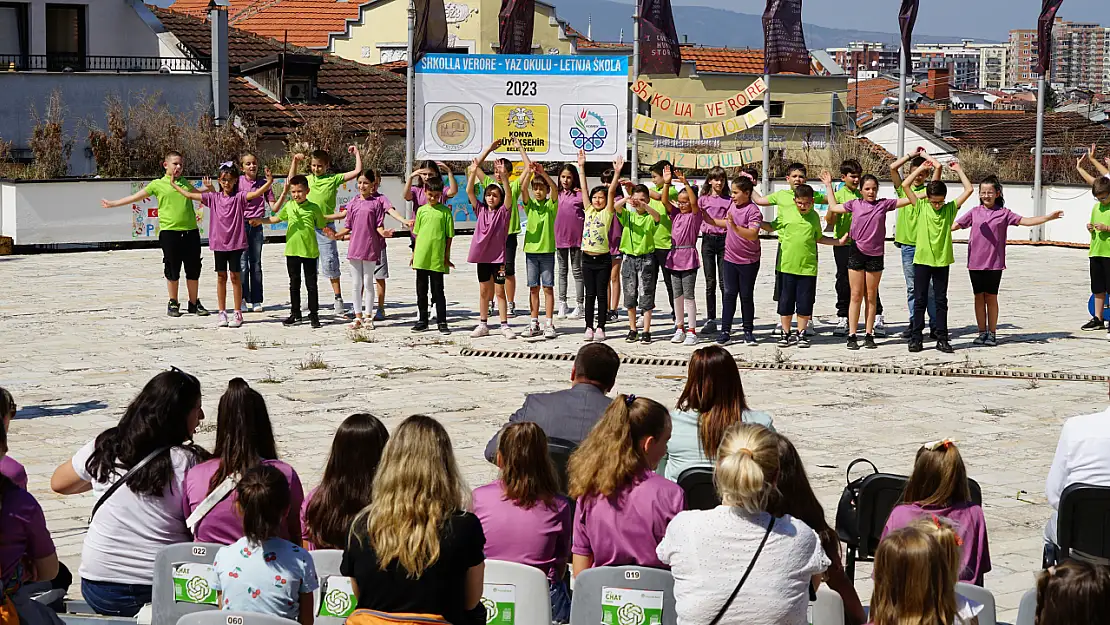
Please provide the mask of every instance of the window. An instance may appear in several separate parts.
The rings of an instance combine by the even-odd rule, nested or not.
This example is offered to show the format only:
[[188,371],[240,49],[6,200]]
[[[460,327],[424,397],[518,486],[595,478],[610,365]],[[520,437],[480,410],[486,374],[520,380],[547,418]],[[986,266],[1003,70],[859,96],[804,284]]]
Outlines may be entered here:
[[29,54],[28,33],[27,4],[19,3],[0,3],[0,55],[3,67],[0,67],[0,71],[6,71],[10,64],[14,62],[18,68],[26,64],[26,55]]
[[47,69],[51,71],[83,71],[85,67],[86,43],[86,5],[47,4],[45,8],[46,22],[46,41]]
[[[770,118],[782,118],[784,111],[784,101],[771,101],[770,112]],[[750,104],[737,112],[737,116],[742,116],[755,110],[763,107],[762,101],[757,103]]]

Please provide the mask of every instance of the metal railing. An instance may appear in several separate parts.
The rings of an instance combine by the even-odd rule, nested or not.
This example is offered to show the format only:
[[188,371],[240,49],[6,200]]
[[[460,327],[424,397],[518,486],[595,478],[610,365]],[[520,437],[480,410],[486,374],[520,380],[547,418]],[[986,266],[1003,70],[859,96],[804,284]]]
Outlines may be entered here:
[[196,59],[173,57],[101,56],[91,55],[57,54],[45,55],[0,55],[0,71],[64,72],[159,73],[190,72],[209,72],[209,59]]

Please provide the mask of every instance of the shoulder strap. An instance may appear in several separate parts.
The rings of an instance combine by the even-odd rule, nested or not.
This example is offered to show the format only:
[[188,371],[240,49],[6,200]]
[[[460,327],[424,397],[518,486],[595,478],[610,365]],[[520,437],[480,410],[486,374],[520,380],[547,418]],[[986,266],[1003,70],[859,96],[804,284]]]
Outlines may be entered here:
[[186,520],[186,525],[190,532],[195,534],[194,530],[201,520],[206,517],[209,512],[232,492],[236,487],[242,477],[237,473],[228,476],[210,492]]
[[155,458],[170,449],[170,446],[164,446],[153,451],[137,463],[120,478],[110,486],[107,490],[94,505],[89,518],[89,524],[91,524],[97,512],[107,499],[109,498],[121,487],[136,473],[148,464]]
[[709,625],[717,625],[737,595],[749,576],[759,556],[760,555],[776,521],[777,520],[772,514],[764,535],[744,574],[725,603],[720,609]]

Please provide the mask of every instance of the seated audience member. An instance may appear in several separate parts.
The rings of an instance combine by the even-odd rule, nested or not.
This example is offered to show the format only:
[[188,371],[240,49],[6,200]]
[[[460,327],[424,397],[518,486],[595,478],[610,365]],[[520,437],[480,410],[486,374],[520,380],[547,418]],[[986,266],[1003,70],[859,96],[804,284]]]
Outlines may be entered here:
[[[353,522],[351,539],[343,556],[340,573],[353,579],[359,608],[387,614],[421,615],[426,621],[462,625],[484,625],[486,612],[480,601],[483,589],[485,539],[480,520],[467,510],[469,492],[459,473],[450,438],[441,424],[431,417],[416,415],[403,420],[388,441],[374,483],[371,503]],[[360,623],[360,615],[357,611],[347,623]]]
[[536,423],[521,422],[508,425],[501,434],[496,460],[501,475],[497,481],[475,489],[473,496],[473,510],[480,520],[486,537],[485,556],[490,559],[516,562],[539,568],[548,576],[554,621],[561,623],[569,622],[570,602],[566,577],[566,566],[570,556],[572,509],[569,500],[558,494],[559,486],[554,464],[549,456],[547,436]]
[[913,471],[906,486],[901,503],[893,509],[884,527],[883,536],[920,518],[936,516],[950,519],[961,539],[962,551],[959,580],[982,586],[984,574],[991,570],[991,565],[985,518],[981,506],[972,502],[965,465],[955,444],[947,440],[927,444],[918,450]]
[[262,463],[274,467],[285,475],[289,485],[292,505],[277,535],[287,540],[300,540],[301,534],[299,512],[304,496],[300,480],[293,468],[278,459],[272,427],[264,398],[241,378],[234,378],[230,382],[218,405],[217,427],[214,457],[191,468],[186,473],[184,483],[184,504],[188,525],[196,541],[230,545],[244,536],[243,524],[234,507],[236,498],[235,483],[246,471]]
[[390,434],[378,418],[366,413],[359,413],[350,416],[341,423],[335,434],[321,483],[309,493],[302,507],[302,541],[305,549],[342,549],[346,547],[353,519],[370,503],[373,480]]
[[[584,440],[610,404],[610,398],[606,395],[614,386],[621,359],[612,348],[602,343],[591,343],[582,347],[578,352],[571,370],[572,388],[554,392],[528,394],[524,403],[510,418],[509,423],[532,422],[539,424],[549,438],[557,438],[579,443]],[[485,459],[494,463],[499,433],[486,444]]]
[[[939,533],[931,531],[919,521],[913,524],[893,531],[882,540],[876,553],[873,574],[874,588],[870,604],[870,624],[875,625],[901,625],[912,623],[945,625],[957,623],[958,603],[955,587],[959,565],[956,553],[958,549],[955,532]],[[945,538],[952,544],[946,545],[942,543]]]
[[1110,567],[1074,560],[1070,560],[1040,573],[1037,579],[1037,605],[1035,621],[1036,625],[1110,625]]
[[681,487],[653,472],[665,452],[671,429],[669,411],[655,400],[620,394],[610,405],[596,426],[571,456],[568,464],[569,495],[577,500],[573,523],[573,575],[591,567],[630,565],[666,568],[656,553],[656,548],[672,518],[684,509],[684,495]]
[[1057,524],[1058,512],[1063,491],[1071,484],[1080,483],[1098,486],[1110,486],[1110,409],[1102,412],[1069,418],[1063,425],[1055,455],[1048,474],[1046,486],[1046,496],[1052,512],[1045,530],[1045,562],[1050,563],[1056,562]]
[[686,385],[677,402],[677,410],[671,410],[673,432],[662,464],[656,471],[675,482],[684,470],[693,466],[712,467],[724,432],[733,424],[742,422],[762,425],[773,431],[772,417],[764,412],[751,410],[747,404],[738,368],[732,355],[723,348],[715,345],[696,350],[689,361]]
[[[93,491],[99,504],[85,537],[79,571],[82,582],[82,595],[92,609],[102,615],[132,617],[151,600],[154,561],[157,551],[167,545],[191,541],[182,504],[184,472],[209,454],[191,442],[203,417],[200,382],[193,376],[175,368],[154,376],[126,409],[118,425],[108,429],[84,445],[71,460],[57,467],[51,479],[51,489],[60,494],[69,495]],[[107,498],[104,493],[129,470],[152,454],[152,460],[129,477],[125,484]]]
[[779,458],[779,469],[776,484],[778,493],[772,497],[769,511],[779,517],[788,515],[804,523],[816,532],[830,565],[825,573],[824,580],[830,588],[840,594],[845,606],[846,624],[857,625],[866,622],[866,614],[852,581],[848,578],[843,565],[838,534],[827,522],[823,508],[814,493],[797,450],[790,440],[781,434],[775,434]]
[[[31,599],[30,592],[36,586],[41,586],[40,590],[47,590],[59,572],[58,557],[40,505],[32,495],[12,482],[7,475],[0,474],[0,623],[14,623],[26,625],[57,624],[62,623],[48,606]],[[6,432],[0,428],[0,463],[5,458],[8,449]],[[0,402],[5,392],[0,388]]]
[[217,587],[220,610],[263,613],[297,621],[302,625],[313,625],[313,592],[319,585],[313,561],[309,553],[278,534],[287,530],[288,515],[292,502],[288,476],[277,467],[267,464],[257,464],[245,471],[236,486],[236,500],[233,507],[239,516],[244,536],[219,550],[213,564],[218,579]]
[[[778,445],[773,433],[760,425],[736,424],[725,433],[715,468],[716,482],[723,504],[712,510],[682,512],[674,518],[658,548],[659,559],[670,566],[675,579],[676,612],[680,623],[709,623],[723,610],[719,623],[742,625],[806,625],[810,589],[817,586],[830,563],[815,532],[803,522],[788,515],[776,517],[768,511],[779,470]],[[742,578],[744,582],[731,603],[725,605]]]
[[[9,455],[0,459],[0,475],[7,477],[18,488],[27,489],[27,475],[24,466]],[[0,386],[0,420],[5,433],[9,430],[11,422],[15,416],[17,407],[13,397],[6,389]]]

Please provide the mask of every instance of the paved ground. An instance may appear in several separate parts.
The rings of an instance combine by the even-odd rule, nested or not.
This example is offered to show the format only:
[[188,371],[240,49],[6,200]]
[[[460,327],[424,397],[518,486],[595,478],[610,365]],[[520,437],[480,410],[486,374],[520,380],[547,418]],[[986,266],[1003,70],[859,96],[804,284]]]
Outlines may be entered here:
[[[269,311],[249,316],[241,330],[215,329],[215,317],[167,319],[159,251],[145,250],[0,257],[0,384],[12,391],[20,408],[10,436],[11,455],[28,465],[31,489],[43,505],[63,560],[76,570],[92,496],[62,498],[49,492],[48,479],[54,467],[102,429],[116,423],[124,407],[151,375],[173,364],[195,374],[204,383],[207,419],[199,442],[212,445],[218,396],[229,379],[240,375],[263,392],[275,422],[281,450],[309,486],[318,480],[334,428],[347,414],[366,410],[382,417],[391,428],[407,415],[426,412],[442,420],[450,431],[461,467],[473,487],[485,483],[496,473],[481,457],[485,442],[528,393],[564,387],[570,367],[564,362],[461,357],[459,351],[468,346],[571,354],[580,344],[580,322],[562,321],[559,339],[536,343],[492,337],[471,342],[477,292],[472,266],[462,266],[446,280],[453,334],[411,334],[415,282],[403,241],[392,241],[389,248],[393,274],[387,299],[390,319],[359,342],[339,321],[319,330],[282,327],[289,299],[281,244],[265,246]],[[778,428],[797,442],[830,521],[844,481],[844,468],[854,457],[870,457],[882,470],[907,473],[919,443],[945,436],[958,440],[971,474],[983,487],[994,569],[985,577],[1005,620],[1013,620],[1021,593],[1032,586],[1041,555],[1041,528],[1049,513],[1042,489],[1063,418],[1104,409],[1107,385],[1094,383],[745,370],[745,387],[753,406],[773,413]],[[773,323],[771,289],[775,243],[767,240],[757,298],[758,332],[765,340],[759,347],[730,346],[739,359],[756,362],[892,364],[937,368],[972,365],[1026,371],[1107,372],[1106,336],[1076,331],[1088,317],[1086,251],[1012,246],[1002,296],[1001,345],[993,349],[971,347],[975,332],[964,246],[957,246],[951,290],[955,354],[908,354],[904,340],[887,338],[875,351],[847,352],[826,323],[811,350],[779,349],[765,336]],[[625,366],[616,387],[672,404],[681,389],[683,370],[670,367]],[[882,291],[891,325],[899,331],[906,320],[902,275],[898,269],[887,274]],[[823,250],[817,316],[824,321],[834,314],[832,256]],[[685,356],[693,350],[659,341],[648,347],[610,339],[612,347],[626,355]],[[210,309],[215,305],[211,255],[206,249],[200,294]],[[870,565],[856,571],[861,595],[870,596]],[[887,267],[901,268],[895,249],[888,245]],[[467,250],[469,238],[459,237],[455,249]],[[311,360],[327,368],[307,368]]]

